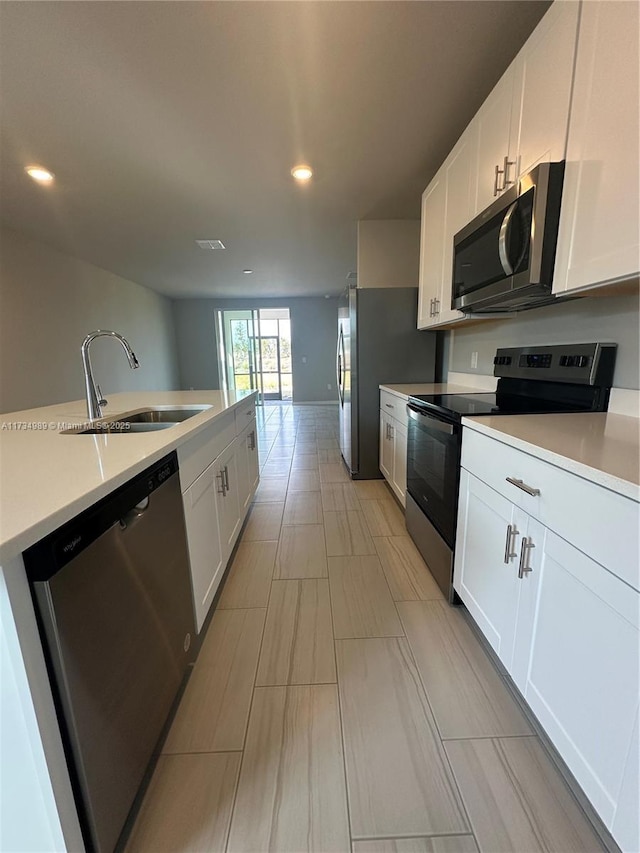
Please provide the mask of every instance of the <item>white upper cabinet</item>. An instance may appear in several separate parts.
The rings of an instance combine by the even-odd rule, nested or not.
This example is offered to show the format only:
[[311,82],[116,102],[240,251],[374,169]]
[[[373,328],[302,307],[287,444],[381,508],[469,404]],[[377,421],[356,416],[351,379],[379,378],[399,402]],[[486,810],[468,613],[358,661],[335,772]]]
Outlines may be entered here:
[[618,282],[637,277],[640,265],[640,223],[638,199],[639,174],[639,112],[640,98],[638,74],[639,54],[638,37],[640,8],[636,2],[593,2],[582,5],[567,149],[565,178],[554,280],[554,292],[561,293],[600,284]]
[[435,315],[436,300],[441,297],[443,273],[445,194],[444,168],[442,166],[423,194],[422,199],[418,310],[418,329],[427,328],[437,322]]
[[504,163],[509,151],[509,140],[513,94],[513,81],[514,73],[512,64],[505,73],[481,107],[471,123],[477,127],[478,140],[477,155],[477,192],[475,202],[474,215],[488,207],[505,188],[504,181]]
[[441,292],[437,306],[437,319],[439,323],[455,321],[464,317],[463,313],[451,307],[451,293],[453,273],[453,238],[473,217],[474,211],[473,207],[476,189],[477,175],[476,169],[478,138],[478,127],[472,123],[466,130],[445,162],[444,166],[445,188],[445,222],[444,227],[445,241],[443,249],[443,272]]
[[506,189],[512,186],[517,178],[542,162],[564,160],[565,154],[579,11],[578,0],[557,0],[552,5],[476,115],[472,123],[478,124],[478,177],[475,213],[479,213]]
[[423,194],[422,205],[418,325],[420,329],[448,326],[461,322],[492,319],[490,315],[468,315],[451,308],[453,241],[455,234],[486,208],[521,175],[541,162],[564,160],[565,154],[580,3],[573,0],[556,0],[479,110]]
[[476,180],[477,128],[473,124],[468,127],[423,195],[418,326],[422,328],[452,323],[464,319],[465,314],[451,307],[451,288],[453,264],[453,236],[472,219]]
[[539,24],[518,55],[512,66],[514,82],[507,171],[502,180],[509,187],[515,178],[528,172],[541,162],[555,162],[565,159],[567,133],[579,12],[579,4],[570,0],[556,0]]

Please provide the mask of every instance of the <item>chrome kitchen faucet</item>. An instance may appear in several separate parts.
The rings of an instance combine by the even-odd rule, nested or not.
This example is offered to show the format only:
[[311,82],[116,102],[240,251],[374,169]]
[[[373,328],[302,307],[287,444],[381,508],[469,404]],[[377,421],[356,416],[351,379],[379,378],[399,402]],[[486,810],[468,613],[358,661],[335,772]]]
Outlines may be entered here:
[[119,341],[125,351],[131,369],[139,368],[139,363],[131,347],[126,339],[117,332],[109,330],[96,330],[86,336],[82,344],[81,350],[85,383],[88,419],[93,420],[102,417],[102,406],[106,405],[107,400],[102,397],[102,392],[95,382],[92,371],[89,351],[90,345],[95,338],[103,336],[113,337]]

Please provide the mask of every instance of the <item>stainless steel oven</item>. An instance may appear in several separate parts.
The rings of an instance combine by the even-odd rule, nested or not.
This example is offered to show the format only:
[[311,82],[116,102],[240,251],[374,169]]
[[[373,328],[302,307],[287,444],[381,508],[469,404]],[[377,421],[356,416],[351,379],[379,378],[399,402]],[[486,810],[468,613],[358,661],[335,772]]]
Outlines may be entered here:
[[420,411],[409,403],[408,407],[406,525],[423,555],[428,555],[427,563],[439,586],[448,592],[451,584],[452,558],[455,536],[459,480],[462,425],[440,416]]
[[408,403],[406,526],[430,570],[445,595],[453,602],[452,570],[455,546],[463,423],[463,417],[589,412],[606,411],[613,378],[616,344],[585,343],[564,345],[550,345],[498,349],[494,361],[494,375],[499,377],[495,392],[442,393],[411,396]]
[[520,179],[496,201],[455,235],[452,292],[452,307],[475,313],[523,310],[553,301],[552,286],[565,162],[541,164]]
[[407,485],[407,490],[419,507],[431,520],[449,547],[453,547],[456,515],[456,498],[458,489],[459,473],[461,424],[448,421],[444,418],[431,414],[425,414],[408,404]]

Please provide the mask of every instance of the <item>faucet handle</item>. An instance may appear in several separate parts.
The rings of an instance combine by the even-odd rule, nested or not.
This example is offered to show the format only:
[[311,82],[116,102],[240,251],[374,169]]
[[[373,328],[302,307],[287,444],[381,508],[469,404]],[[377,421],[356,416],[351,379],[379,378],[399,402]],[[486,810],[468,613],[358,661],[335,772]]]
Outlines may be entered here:
[[101,389],[99,385],[96,385],[97,394],[98,400],[98,404],[100,407],[105,406],[108,404],[108,400],[104,398],[103,397]]

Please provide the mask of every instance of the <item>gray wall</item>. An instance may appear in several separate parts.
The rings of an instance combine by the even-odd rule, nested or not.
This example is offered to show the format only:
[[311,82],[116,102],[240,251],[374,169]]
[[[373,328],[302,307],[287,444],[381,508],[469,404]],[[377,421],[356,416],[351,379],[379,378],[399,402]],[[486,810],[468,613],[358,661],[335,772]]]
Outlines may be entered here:
[[337,329],[337,298],[298,297],[275,299],[198,299],[176,300],[173,304],[178,350],[181,388],[214,389],[220,387],[217,363],[215,310],[244,310],[260,308],[290,308],[292,341],[293,402],[337,401],[335,370],[335,356]]
[[[597,341],[618,343],[614,384],[617,388],[640,389],[639,298],[637,292],[612,296],[591,296],[519,313],[515,317],[498,321],[487,321],[448,332],[446,346],[449,350],[448,369],[457,372],[492,374],[495,351],[498,346],[514,346],[536,344],[571,343]],[[478,369],[471,368],[472,352],[478,352]]]
[[199,390],[216,390],[220,388],[216,346],[215,313],[214,300],[203,298],[178,300],[173,301],[173,311],[176,335],[180,388],[184,390],[194,389]]
[[87,333],[98,328],[115,329],[129,340],[140,361],[140,368],[132,372],[120,347],[114,340],[96,340],[92,346],[92,361],[96,378],[105,394],[128,390],[169,390],[177,388],[178,378],[173,321],[170,301],[148,289],[46,246],[10,229],[3,228],[0,232],[0,412],[9,412],[83,398],[84,390],[80,346]]

